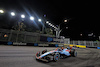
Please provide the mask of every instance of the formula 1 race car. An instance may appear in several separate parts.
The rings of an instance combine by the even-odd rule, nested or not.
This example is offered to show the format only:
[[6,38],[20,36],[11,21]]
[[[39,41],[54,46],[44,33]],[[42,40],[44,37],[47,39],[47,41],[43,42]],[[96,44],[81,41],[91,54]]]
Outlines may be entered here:
[[36,60],[40,60],[48,62],[51,61],[57,61],[62,58],[64,58],[70,56],[76,57],[77,56],[77,52],[75,50],[75,48],[74,50],[71,46],[71,48],[66,48],[60,49],[62,48],[56,48],[55,50],[49,51],[47,53],[47,50],[43,50],[42,53],[38,52],[36,54]]

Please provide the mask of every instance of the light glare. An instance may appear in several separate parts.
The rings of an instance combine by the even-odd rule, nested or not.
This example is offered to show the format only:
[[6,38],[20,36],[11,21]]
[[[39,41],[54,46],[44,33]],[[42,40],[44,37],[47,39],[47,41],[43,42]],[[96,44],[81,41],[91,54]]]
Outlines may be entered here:
[[25,14],[24,16],[22,13],[21,18],[25,18]]
[[15,13],[13,12],[10,13],[12,14],[10,15],[15,16]]
[[30,20],[34,20],[34,16],[33,18],[31,15]]
[[64,20],[64,22],[67,22],[67,20]]
[[51,23],[47,23],[50,25],[51,25]]
[[52,26],[52,24],[49,25]]
[[37,20],[40,22],[43,20],[39,19]]
[[0,10],[0,13],[4,13],[4,11],[2,10]]
[[47,25],[49,22],[50,21],[46,21]]
[[51,26],[54,27],[54,25]]

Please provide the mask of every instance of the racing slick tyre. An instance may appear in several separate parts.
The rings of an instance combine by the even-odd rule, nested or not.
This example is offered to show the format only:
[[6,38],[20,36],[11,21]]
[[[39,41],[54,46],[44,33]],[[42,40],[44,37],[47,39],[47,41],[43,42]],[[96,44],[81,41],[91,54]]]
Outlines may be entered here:
[[76,57],[77,56],[77,52],[75,51],[71,51],[71,56]]
[[50,58],[50,57],[45,58],[47,59],[47,63],[49,63],[51,61]]
[[54,55],[54,59],[53,59],[55,62],[59,60],[60,58],[60,54],[59,53],[55,53]]

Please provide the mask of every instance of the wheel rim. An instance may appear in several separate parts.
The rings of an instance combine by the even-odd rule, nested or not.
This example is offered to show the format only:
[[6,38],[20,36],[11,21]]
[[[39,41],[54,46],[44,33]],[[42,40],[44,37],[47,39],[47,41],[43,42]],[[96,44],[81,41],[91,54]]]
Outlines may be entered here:
[[59,55],[58,53],[55,57],[56,62],[58,59],[59,61]]

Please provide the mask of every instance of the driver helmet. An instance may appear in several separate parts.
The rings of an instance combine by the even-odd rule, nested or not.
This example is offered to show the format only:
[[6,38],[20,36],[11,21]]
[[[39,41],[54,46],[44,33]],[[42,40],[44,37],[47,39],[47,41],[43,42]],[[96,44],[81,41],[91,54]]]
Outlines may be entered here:
[[64,48],[65,47],[61,47],[62,51]]

